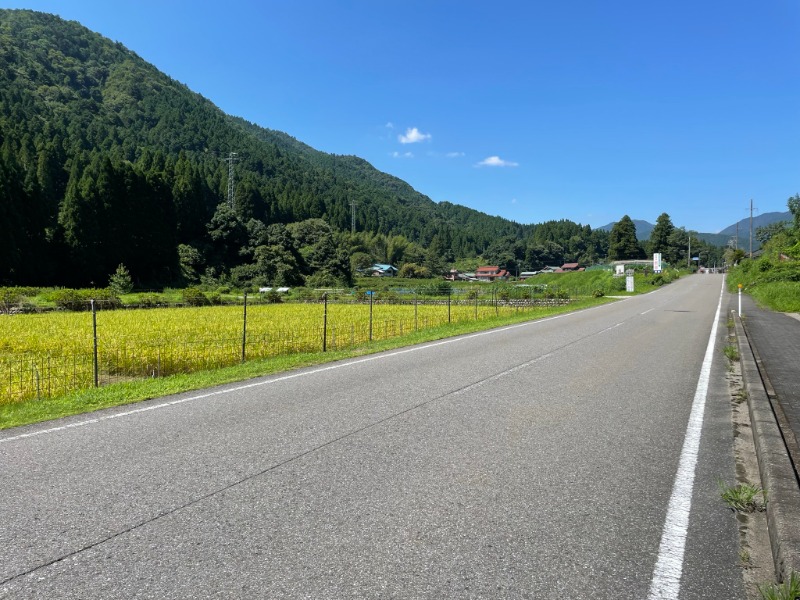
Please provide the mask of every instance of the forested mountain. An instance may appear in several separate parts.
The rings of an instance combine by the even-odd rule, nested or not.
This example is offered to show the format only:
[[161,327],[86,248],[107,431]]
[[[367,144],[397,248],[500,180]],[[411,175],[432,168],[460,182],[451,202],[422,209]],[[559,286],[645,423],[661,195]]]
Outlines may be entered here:
[[[311,276],[318,283],[349,280],[355,267],[375,261],[412,263],[434,274],[458,259],[503,257],[511,245],[518,266],[535,268],[545,253],[549,260],[598,260],[607,250],[607,233],[566,221],[526,226],[453,204],[433,202],[401,180],[377,170],[359,157],[324,154],[285,134],[225,114],[206,99],[156,69],[129,50],[74,22],[27,10],[0,10],[0,284],[104,285],[121,262],[139,282],[153,285],[213,279],[242,283],[300,283]],[[235,151],[233,201],[228,203],[228,157]],[[356,203],[356,234],[351,234],[351,201]]]

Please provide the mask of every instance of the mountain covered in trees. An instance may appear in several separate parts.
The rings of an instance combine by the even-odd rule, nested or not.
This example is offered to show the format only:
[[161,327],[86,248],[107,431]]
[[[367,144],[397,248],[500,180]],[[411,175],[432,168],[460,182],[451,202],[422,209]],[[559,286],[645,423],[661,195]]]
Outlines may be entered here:
[[[167,76],[129,50],[76,23],[28,10],[0,10],[0,284],[104,285],[121,263],[142,286],[216,281],[241,285],[286,284],[330,285],[351,283],[353,274],[377,261],[404,265],[406,276],[436,275],[454,266],[472,266],[482,261],[519,271],[568,261],[595,262],[608,256],[610,233],[564,220],[527,226],[447,202],[435,203],[396,177],[378,171],[361,158],[321,153],[284,133],[270,130],[223,113],[211,102]],[[355,203],[355,228],[351,220]]]

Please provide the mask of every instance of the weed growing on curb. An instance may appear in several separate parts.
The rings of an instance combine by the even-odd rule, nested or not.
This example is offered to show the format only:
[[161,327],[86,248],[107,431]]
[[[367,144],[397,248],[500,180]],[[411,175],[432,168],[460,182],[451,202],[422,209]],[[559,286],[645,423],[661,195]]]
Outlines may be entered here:
[[760,487],[755,485],[745,483],[734,486],[729,486],[720,480],[718,483],[722,500],[733,510],[737,512],[744,513],[760,512],[766,510],[767,496],[766,491]]
[[723,351],[725,355],[730,361],[735,362],[739,360],[739,354],[738,349],[732,345],[728,345],[724,347]]
[[749,395],[746,389],[742,388],[738,390],[738,392],[734,398],[735,404],[739,404],[748,400]]
[[751,566],[751,562],[752,558],[750,552],[743,548],[739,550],[739,558],[742,566],[746,568]]
[[758,586],[759,591],[764,600],[795,600],[800,597],[800,575],[792,571],[788,580],[781,584],[767,584]]

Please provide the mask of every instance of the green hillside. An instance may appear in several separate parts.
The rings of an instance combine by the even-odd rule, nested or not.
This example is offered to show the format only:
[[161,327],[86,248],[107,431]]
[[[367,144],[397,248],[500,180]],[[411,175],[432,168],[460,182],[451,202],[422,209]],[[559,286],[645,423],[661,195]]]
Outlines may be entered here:
[[[24,10],[0,10],[0,285],[44,284],[104,286],[119,264],[124,264],[140,285],[226,281],[236,284],[288,283],[350,281],[356,268],[375,261],[417,264],[420,273],[436,274],[461,261],[505,262],[523,270],[550,261],[596,261],[607,253],[608,235],[568,221],[523,225],[448,203],[436,203],[393,176],[378,171],[359,157],[324,154],[281,132],[266,129],[223,113],[211,102],[161,72],[122,45],[56,16]],[[228,203],[229,153],[235,153],[233,199]],[[356,204],[356,234],[351,233],[351,205]]]

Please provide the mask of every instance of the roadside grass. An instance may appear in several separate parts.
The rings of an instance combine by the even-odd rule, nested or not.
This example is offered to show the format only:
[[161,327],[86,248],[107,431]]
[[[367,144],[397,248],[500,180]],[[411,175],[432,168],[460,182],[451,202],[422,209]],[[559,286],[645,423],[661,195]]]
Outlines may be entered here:
[[767,584],[758,586],[759,592],[764,600],[795,600],[800,598],[800,575],[792,571],[788,580],[780,584]]
[[728,289],[732,293],[737,293],[738,284],[743,284],[743,291],[751,295],[759,305],[780,312],[800,312],[800,261],[781,262],[763,257],[756,260],[744,260],[734,268],[730,269],[727,280]]
[[800,312],[800,282],[769,282],[767,283],[761,283],[747,290],[751,295],[760,305],[765,306],[779,312]]
[[722,500],[735,512],[744,513],[762,512],[766,510],[767,498],[767,493],[761,487],[747,483],[742,483],[735,486],[730,486],[719,479],[718,484]]
[[737,347],[733,345],[727,345],[722,349],[725,355],[731,362],[735,362],[739,360],[740,356],[739,357],[739,352]]
[[0,430],[137,402],[168,395],[181,393],[336,361],[408,346],[549,317],[612,302],[606,298],[585,298],[568,305],[550,307],[477,321],[467,321],[419,331],[357,347],[339,351],[292,354],[266,359],[249,361],[235,366],[186,374],[117,383],[101,387],[77,391],[49,399],[0,404]]

